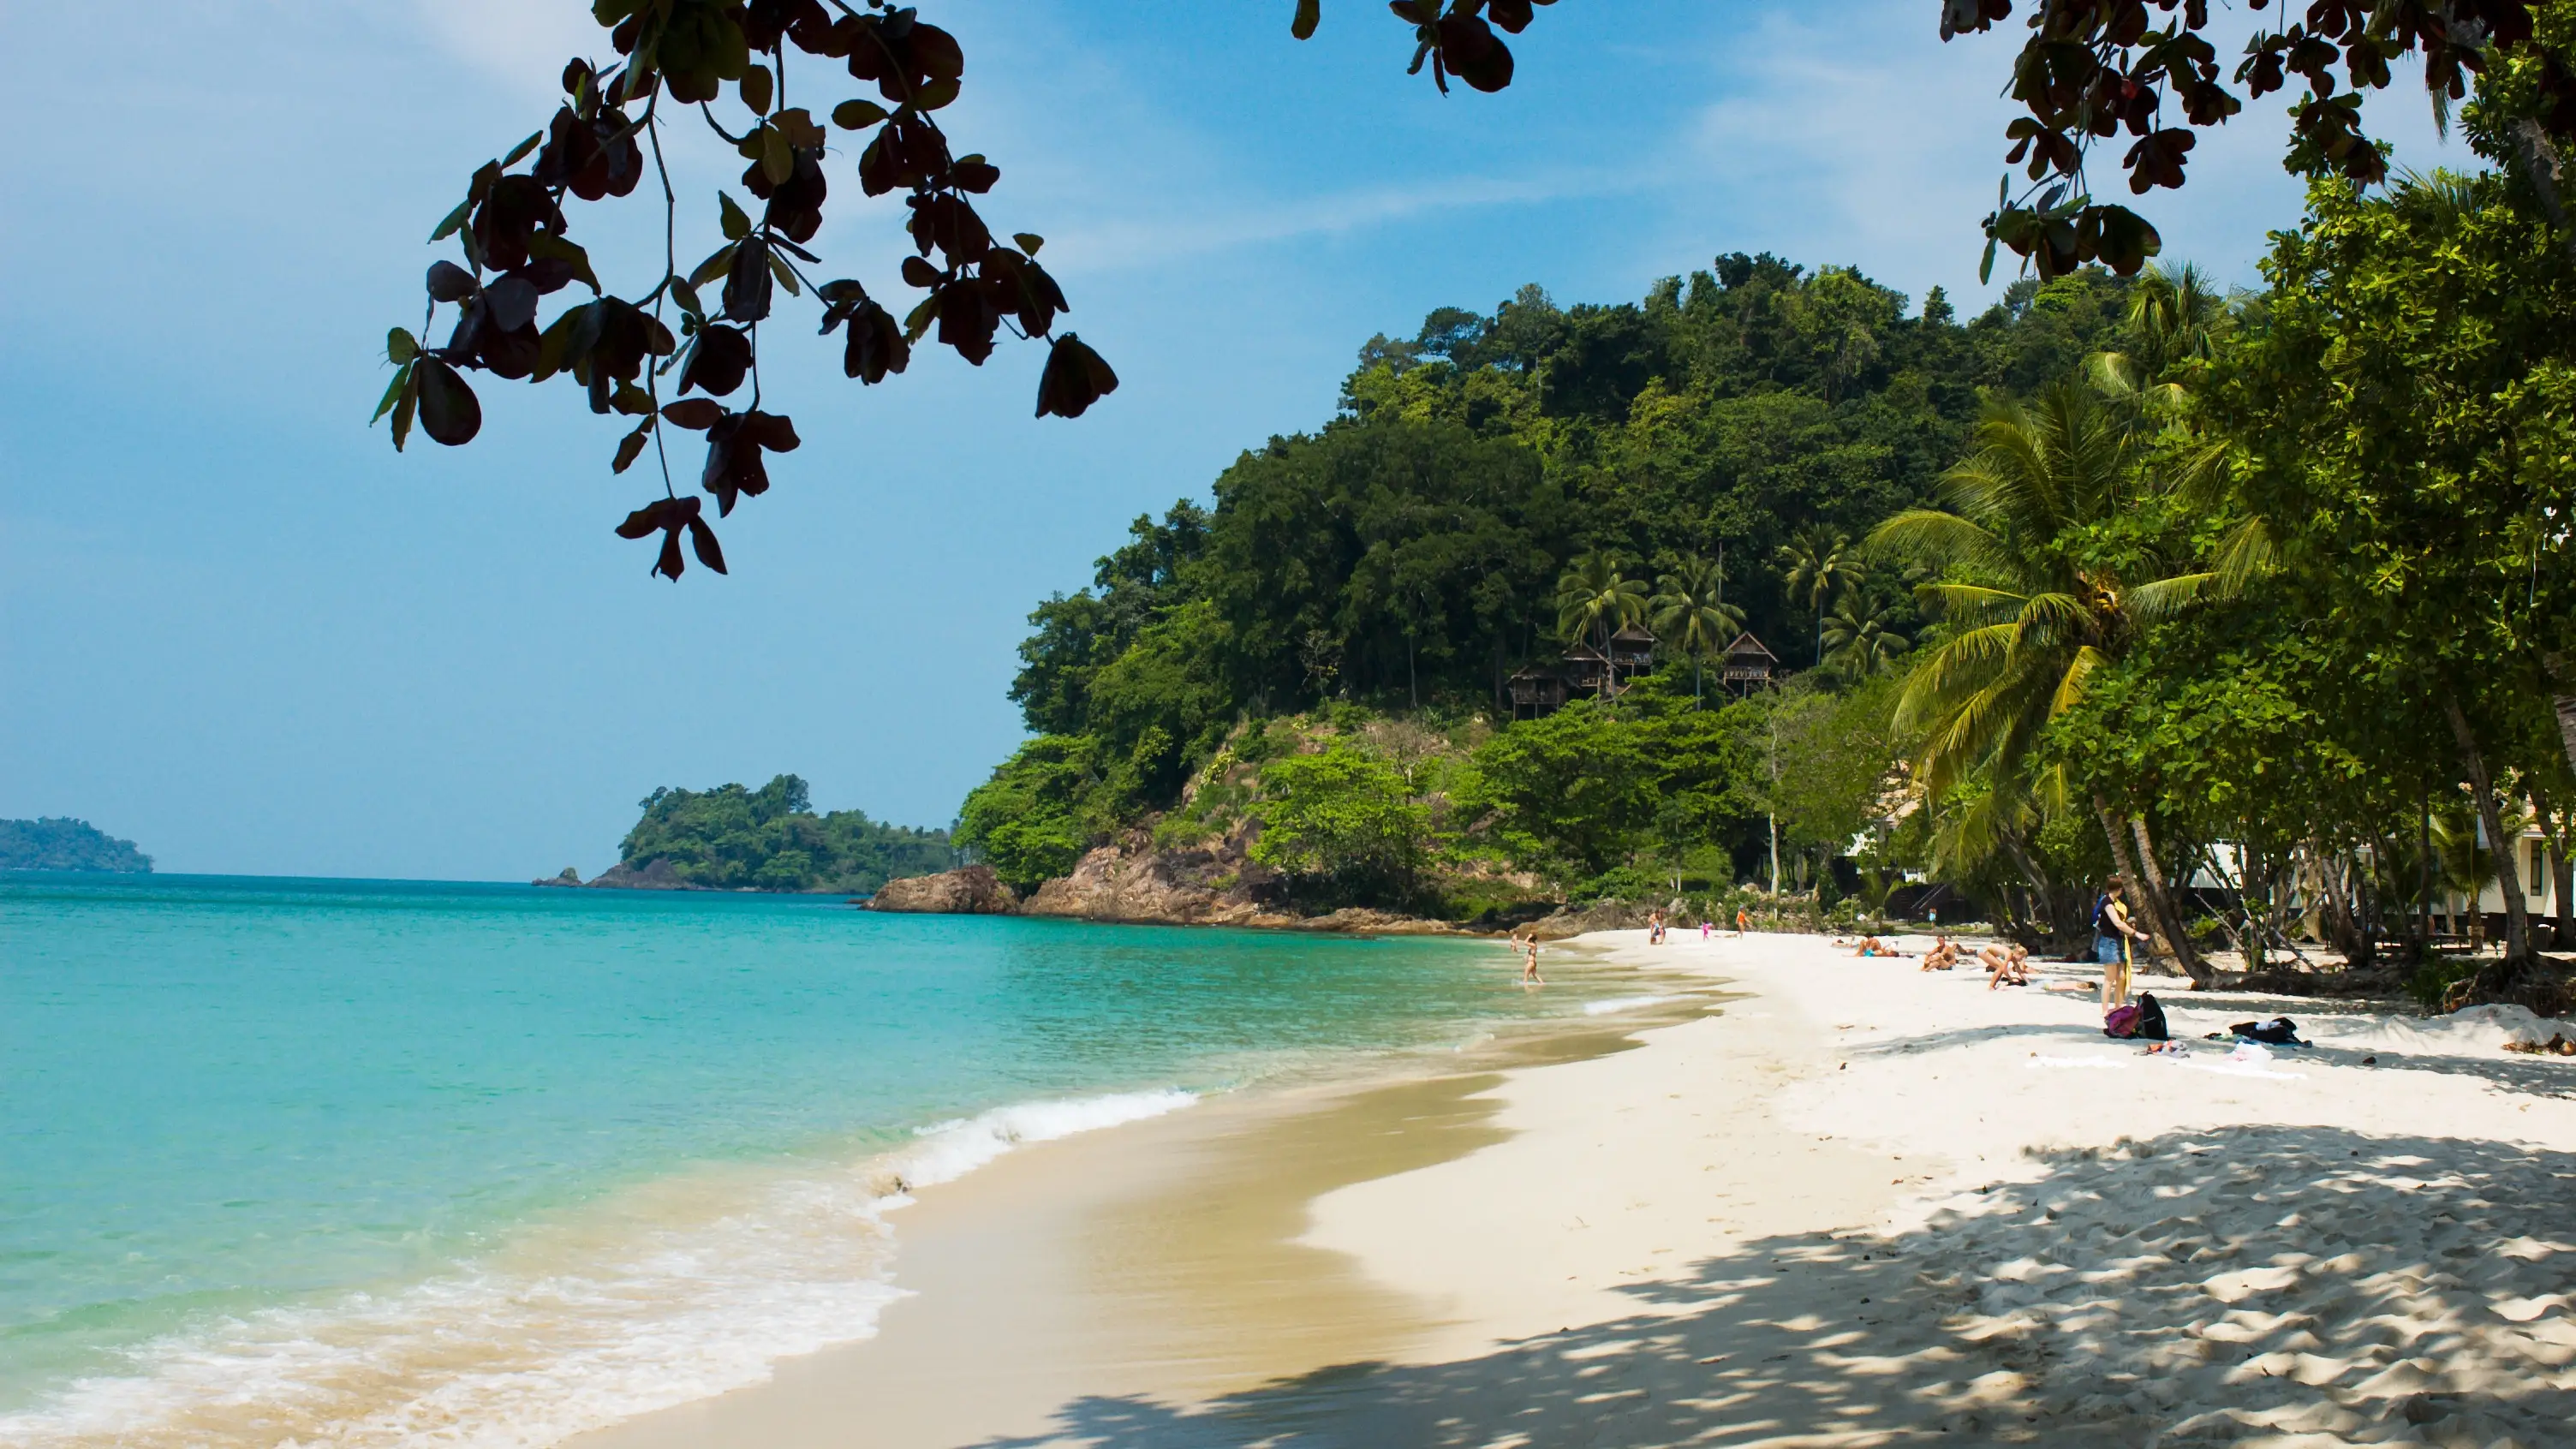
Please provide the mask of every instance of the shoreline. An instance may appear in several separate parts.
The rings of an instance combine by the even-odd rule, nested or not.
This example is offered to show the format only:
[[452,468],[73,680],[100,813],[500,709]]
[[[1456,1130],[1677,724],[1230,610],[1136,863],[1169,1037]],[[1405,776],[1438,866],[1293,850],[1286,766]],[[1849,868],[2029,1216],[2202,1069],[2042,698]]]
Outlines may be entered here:
[[[1915,1441],[2219,1444],[2270,1432],[2308,1443],[2545,1441],[2576,1407],[2576,1232],[2559,1221],[2576,1166],[2576,1064],[2502,1054],[2494,1021],[2412,1021],[2320,1001],[2187,994],[2178,980],[2144,979],[2199,1054],[2172,1062],[2103,1037],[2079,967],[2039,962],[2033,988],[1989,992],[1980,976],[1920,973],[1914,959],[1856,960],[1806,935],[1643,946],[1641,931],[1579,937],[1554,955],[1671,983],[1679,999],[1584,1024],[1410,1080],[1301,1088],[1031,1148],[906,1210],[895,1281],[918,1294],[886,1310],[883,1336],[780,1364],[772,1381],[577,1438],[583,1449],[767,1445],[1314,1444],[1877,1444]],[[2277,1011],[2297,1014],[2315,1049],[2229,1061],[2201,1033]]]

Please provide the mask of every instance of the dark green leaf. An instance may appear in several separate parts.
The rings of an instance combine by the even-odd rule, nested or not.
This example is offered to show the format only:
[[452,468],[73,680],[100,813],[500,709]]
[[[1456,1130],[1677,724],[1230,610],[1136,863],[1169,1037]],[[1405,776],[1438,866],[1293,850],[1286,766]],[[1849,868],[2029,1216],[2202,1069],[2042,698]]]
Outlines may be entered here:
[[431,264],[427,271],[425,284],[428,294],[434,301],[448,303],[461,302],[473,295],[477,284],[472,274],[451,262],[441,260]]
[[479,433],[481,418],[478,400],[469,385],[442,359],[424,356],[415,366],[420,395],[419,418],[423,430],[435,441],[446,446],[462,446]]
[[544,138],[546,132],[540,131],[530,135],[508,152],[501,163],[505,168],[516,164],[533,150]]
[[801,295],[801,289],[792,269],[775,251],[768,251],[769,268],[777,281],[792,296]]
[[651,396],[642,388],[632,383],[620,383],[614,392],[613,405],[617,412],[632,416],[649,416],[655,411]]
[[1043,238],[1035,234],[1024,232],[1013,234],[1013,240],[1023,252],[1032,257],[1036,256],[1043,245]]
[[735,249],[731,244],[720,248],[706,259],[690,274],[688,281],[692,286],[701,287],[727,274],[730,268]]
[[470,215],[474,204],[470,199],[458,204],[438,225],[428,240],[433,243],[443,240],[462,227]]
[[1292,26],[1292,36],[1301,41],[1311,38],[1318,28],[1320,17],[1318,0],[1297,0]]
[[738,83],[740,94],[745,106],[756,115],[767,116],[772,100],[772,80],[770,72],[764,65],[752,64],[744,71]]
[[395,407],[410,386],[412,370],[407,357],[393,377],[370,421],[370,426]]
[[721,405],[707,398],[686,398],[665,406],[662,410],[662,416],[676,426],[695,431],[705,431],[725,415]]
[[765,127],[759,132],[762,148],[760,163],[763,173],[773,187],[785,185],[794,172],[794,153],[783,132],[775,127]]
[[854,99],[841,102],[832,113],[833,123],[843,129],[856,130],[877,124],[888,118],[890,113],[883,107],[867,100]]
[[531,234],[527,244],[531,257],[559,261],[571,268],[574,278],[588,284],[596,295],[603,290],[593,270],[585,249],[556,234],[541,231]]
[[749,235],[752,223],[744,212],[729,195],[719,191],[721,230],[728,241],[739,242]]
[[[388,332],[387,347],[388,360],[398,365],[409,362],[421,352],[417,341],[407,329],[395,327]],[[381,416],[384,410],[380,408],[377,415]]]
[[398,453],[402,451],[413,423],[420,389],[417,366],[404,370],[404,386],[396,405],[391,425],[391,436]]
[[612,466],[612,473],[623,473],[635,461],[649,441],[650,423],[640,426],[622,439],[616,451]]

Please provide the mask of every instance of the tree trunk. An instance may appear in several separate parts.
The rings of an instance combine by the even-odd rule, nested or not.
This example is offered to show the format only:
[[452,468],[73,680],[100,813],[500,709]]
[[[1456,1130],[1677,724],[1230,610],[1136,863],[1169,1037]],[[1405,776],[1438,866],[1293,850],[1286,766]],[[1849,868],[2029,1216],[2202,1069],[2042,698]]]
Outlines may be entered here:
[[[2507,128],[2523,166],[2523,172],[2557,231],[2562,249],[2576,261],[2576,231],[2571,231],[2563,193],[2565,181],[2561,156],[2548,133],[2535,118],[2525,117],[2514,120]],[[2571,747],[2571,763],[2576,763],[2576,747]],[[2566,712],[2562,701],[2562,719]]]
[[2129,819],[2152,908],[2161,918],[2169,947],[2185,974],[2193,981],[2195,991],[2212,985],[2213,974],[2201,959],[2189,936],[2188,924],[2167,886],[2144,817],[2138,816]]
[[2552,898],[2552,948],[2563,951],[2576,944],[2576,902],[2571,902],[2570,878],[2576,878],[2576,862],[2570,861],[2565,823],[2554,814],[2548,794],[2535,784],[2530,791],[2530,800],[2546,845],[2546,860]]
[[2119,825],[2119,819],[2097,793],[2094,802],[2112,854],[2115,871],[2130,884],[2129,897],[2132,925],[2138,924],[2138,917],[2145,916],[2148,930],[2156,930],[2156,919],[2151,911],[2140,909],[2143,892],[2138,871]]
[[2443,708],[2462,753],[2495,863],[2494,875],[2504,896],[2506,923],[2505,959],[2509,963],[2525,961],[2531,956],[2526,905],[2522,895],[2515,843],[2505,837],[2489,774],[2471,726],[2454,698],[2444,697]]
[[2057,892],[2045,873],[2029,855],[2023,843],[2015,836],[2006,833],[2002,842],[2003,848],[2028,883],[2028,901],[2031,908],[2025,912],[2036,929],[2040,927],[2039,915],[2044,910],[2048,918],[2044,927],[2048,939],[2060,955],[2065,954],[2072,948],[2067,929],[2055,907]]

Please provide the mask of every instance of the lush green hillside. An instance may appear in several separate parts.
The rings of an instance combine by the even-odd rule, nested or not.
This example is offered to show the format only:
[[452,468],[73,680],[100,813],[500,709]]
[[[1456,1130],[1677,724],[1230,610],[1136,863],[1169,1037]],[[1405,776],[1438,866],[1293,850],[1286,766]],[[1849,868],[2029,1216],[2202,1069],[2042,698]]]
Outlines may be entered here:
[[129,841],[112,838],[81,820],[57,817],[31,820],[0,820],[0,869],[143,873],[152,871],[152,860]]
[[946,870],[954,862],[946,832],[888,825],[855,810],[814,814],[805,781],[794,775],[779,775],[755,792],[737,783],[702,791],[660,787],[640,803],[644,814],[621,843],[621,865],[636,871],[662,860],[685,883],[710,888],[871,893],[889,879]]
[[[1371,338],[1323,427],[1248,451],[1214,481],[1212,507],[1184,499],[1099,561],[1092,587],[1039,604],[1012,692],[1037,736],[966,802],[960,839],[1021,884],[1067,870],[1083,848],[1179,803],[1269,745],[1245,723],[1321,711],[1345,721],[1399,714],[1429,725],[1461,758],[1433,795],[1403,789],[1412,811],[1353,806],[1380,826],[1418,822],[1422,839],[1332,865],[1311,851],[1294,861],[1345,898],[1384,898],[1424,872],[1383,867],[1418,858],[1455,885],[1500,871],[1577,893],[1769,875],[1773,816],[1783,819],[1783,877],[1794,884],[1847,852],[1895,750],[1880,689],[1871,714],[1844,704],[1852,683],[1886,672],[1922,627],[1911,588],[1923,575],[1890,565],[1837,581],[1830,609],[1878,644],[1797,690],[1725,709],[1694,680],[1704,663],[1664,648],[1656,681],[1620,702],[1481,734],[1512,671],[1562,656],[1557,588],[1572,562],[1598,550],[1647,595],[1699,560],[1722,582],[1723,599],[1792,669],[1815,665],[1822,619],[1783,554],[1856,542],[1895,511],[1926,501],[1964,449],[1981,405],[2061,378],[2116,337],[2128,285],[2097,271],[2011,289],[2004,303],[1963,324],[1937,290],[1921,306],[1854,273],[1733,254],[1632,304],[1559,306],[1533,286],[1491,312],[1436,311],[1411,340]],[[1864,759],[1815,767],[1865,777],[1800,787],[1804,753],[1773,779],[1781,728],[1801,739],[1826,723]],[[1348,761],[1303,781],[1388,798],[1386,776]],[[1273,815],[1294,808],[1257,767],[1231,787]]]

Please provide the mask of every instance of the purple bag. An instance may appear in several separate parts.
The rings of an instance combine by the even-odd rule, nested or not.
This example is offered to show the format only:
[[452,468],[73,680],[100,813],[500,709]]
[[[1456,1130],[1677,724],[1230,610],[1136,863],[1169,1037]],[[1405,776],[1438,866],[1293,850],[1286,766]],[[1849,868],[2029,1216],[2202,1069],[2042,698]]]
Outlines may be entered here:
[[2137,1036],[2139,1029],[2140,1009],[2133,1005],[2114,1008],[2106,1015],[2103,1030],[2106,1036],[2114,1038],[2131,1038]]

